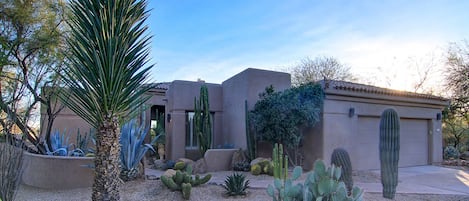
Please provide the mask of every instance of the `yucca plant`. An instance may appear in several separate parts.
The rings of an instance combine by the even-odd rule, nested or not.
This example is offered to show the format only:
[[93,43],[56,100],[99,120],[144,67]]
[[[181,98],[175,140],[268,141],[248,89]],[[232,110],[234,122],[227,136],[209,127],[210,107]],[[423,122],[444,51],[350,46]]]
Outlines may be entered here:
[[[149,128],[146,128],[145,124],[143,123],[139,125],[136,119],[132,119],[127,123],[122,126],[121,131],[120,143],[122,147],[120,156],[122,168],[120,177],[125,181],[131,180],[137,176],[139,169],[139,164],[148,150],[155,151],[152,145],[159,139],[160,135],[155,137],[150,144],[144,144],[143,142],[146,136],[149,131]],[[141,121],[144,122],[144,119]]]
[[92,196],[92,200],[120,200],[119,189],[122,182],[119,178],[120,172],[120,134],[119,129],[121,124],[137,116],[140,112],[139,108],[150,98],[143,94],[153,87],[153,85],[145,84],[152,65],[147,65],[149,51],[148,47],[150,37],[146,35],[147,27],[144,22],[148,16],[148,12],[145,8],[147,4],[147,0],[69,0],[71,15],[68,21],[70,28],[70,36],[68,41],[71,54],[68,67],[65,72],[64,81],[67,87],[61,94],[61,101],[74,112],[96,129],[95,173]]
[[246,179],[244,174],[233,173],[232,175],[227,176],[227,177],[224,182],[223,187],[226,191],[226,195],[231,196],[242,195],[246,195],[246,191],[249,187],[249,180],[246,180]]

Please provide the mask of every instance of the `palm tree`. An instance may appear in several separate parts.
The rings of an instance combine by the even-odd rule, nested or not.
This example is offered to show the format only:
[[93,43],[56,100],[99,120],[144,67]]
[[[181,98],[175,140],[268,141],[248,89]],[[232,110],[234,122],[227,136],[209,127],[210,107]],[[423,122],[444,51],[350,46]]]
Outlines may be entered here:
[[69,24],[71,28],[71,36],[68,41],[71,48],[72,55],[70,59],[70,65],[64,77],[67,88],[63,91],[61,99],[69,108],[95,128],[97,128],[96,141],[95,171],[92,200],[120,200],[119,189],[121,182],[119,178],[120,170],[120,162],[119,157],[120,151],[119,138],[120,134],[119,129],[122,123],[137,115],[139,109],[149,97],[143,95],[153,86],[144,84],[147,80],[149,71],[152,66],[144,67],[147,63],[149,36],[145,34],[147,27],[144,23],[148,16],[148,11],[145,10],[147,0],[70,0],[70,7],[72,15]]

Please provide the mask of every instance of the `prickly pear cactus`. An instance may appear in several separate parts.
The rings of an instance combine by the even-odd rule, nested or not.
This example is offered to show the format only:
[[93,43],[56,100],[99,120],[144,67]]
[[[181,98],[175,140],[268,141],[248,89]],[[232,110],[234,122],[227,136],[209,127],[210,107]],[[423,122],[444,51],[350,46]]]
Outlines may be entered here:
[[398,164],[399,160],[400,140],[400,120],[398,115],[396,111],[392,109],[387,109],[381,114],[380,129],[380,138],[379,145],[380,153],[381,175],[381,182],[383,186],[383,197],[393,199],[395,195],[396,189],[398,182]]
[[348,153],[345,149],[341,148],[338,148],[334,149],[332,154],[331,157],[331,164],[335,165],[337,167],[341,167],[342,172],[339,180],[344,182],[346,184],[347,190],[350,193],[353,187],[352,168],[351,161]]

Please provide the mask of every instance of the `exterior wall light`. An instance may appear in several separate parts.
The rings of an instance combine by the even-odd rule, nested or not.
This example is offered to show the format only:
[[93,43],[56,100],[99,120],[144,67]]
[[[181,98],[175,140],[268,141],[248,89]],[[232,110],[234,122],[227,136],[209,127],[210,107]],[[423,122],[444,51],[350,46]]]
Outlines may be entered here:
[[167,116],[167,122],[170,122],[171,120],[171,114],[168,113]]
[[351,107],[350,109],[349,107],[349,114],[348,114],[351,119],[355,114],[355,108]]
[[436,118],[437,120],[441,120],[442,118],[442,114],[441,113],[437,113]]

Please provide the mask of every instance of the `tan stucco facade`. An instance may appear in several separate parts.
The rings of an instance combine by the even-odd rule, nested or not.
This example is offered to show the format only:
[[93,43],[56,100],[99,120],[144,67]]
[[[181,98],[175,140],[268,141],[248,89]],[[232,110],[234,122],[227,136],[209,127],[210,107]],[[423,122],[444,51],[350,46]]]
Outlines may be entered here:
[[[437,119],[441,114],[442,109],[448,104],[448,100],[438,97],[418,95],[410,93],[400,93],[396,91],[363,85],[356,85],[339,89],[333,86],[334,82],[323,81],[322,84],[325,91],[325,97],[322,115],[322,120],[305,139],[304,153],[314,153],[305,157],[305,168],[311,169],[314,160],[321,158],[330,164],[330,157],[334,149],[340,147],[346,149],[350,155],[353,168],[358,170],[379,169],[379,119],[382,112],[389,107],[395,109],[401,118],[401,146],[399,167],[442,163],[442,142],[441,119]],[[338,82],[338,85],[344,85],[344,82]]]
[[[409,166],[441,163],[442,156],[441,110],[448,104],[448,100],[439,97],[398,91],[359,84],[333,81],[321,81],[325,94],[324,104],[322,111],[321,121],[305,137],[303,143],[304,167],[310,170],[314,161],[320,158],[329,163],[332,150],[338,147],[346,148],[350,155],[354,169],[379,169],[379,152],[378,148],[379,128],[379,117],[386,108],[394,108],[401,117],[401,155],[400,166]],[[163,108],[166,134],[166,158],[174,160],[184,157],[195,159],[201,157],[196,148],[186,148],[186,140],[188,112],[194,112],[194,97],[199,98],[200,86],[207,85],[209,93],[210,111],[213,115],[213,148],[229,143],[235,147],[246,149],[245,113],[244,104],[247,99],[248,110],[252,110],[262,91],[271,84],[277,92],[291,87],[290,77],[288,73],[269,71],[249,68],[233,76],[220,84],[177,80],[169,83],[164,83],[147,93],[152,97],[147,102],[149,106],[156,106]],[[54,124],[54,129],[60,129],[88,131],[89,125],[66,108],[58,115]],[[147,118],[151,116],[151,110],[146,111]]]

